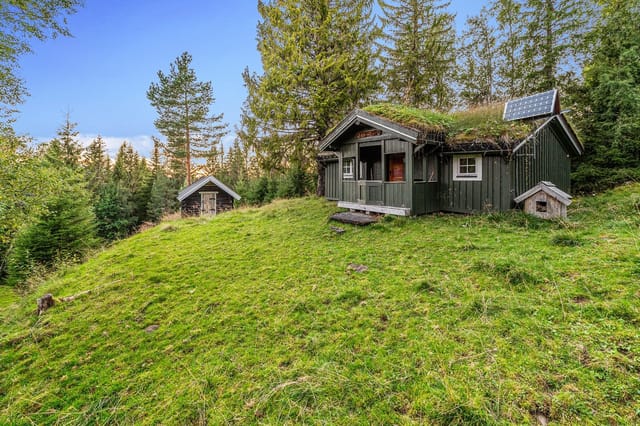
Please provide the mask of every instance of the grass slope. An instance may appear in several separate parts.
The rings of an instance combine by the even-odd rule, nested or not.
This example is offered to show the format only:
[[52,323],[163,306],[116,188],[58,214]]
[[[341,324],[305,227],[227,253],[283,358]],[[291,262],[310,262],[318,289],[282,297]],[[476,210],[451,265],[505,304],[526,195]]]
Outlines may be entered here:
[[[474,216],[435,215],[414,219],[390,218],[367,228],[348,227],[342,236],[330,231],[327,219],[334,205],[317,199],[279,201],[263,208],[237,211],[208,220],[182,220],[163,224],[119,243],[84,264],[65,270],[19,301],[2,290],[0,349],[0,424],[219,424],[224,423],[305,424],[477,424],[536,423],[538,415],[560,424],[631,424],[640,421],[640,314],[637,300],[640,295],[640,185],[631,185],[597,197],[582,198],[573,205],[570,221],[545,223],[517,214]],[[47,291],[63,297],[89,289],[96,290],[71,302],[59,304],[37,319],[33,314],[36,297]],[[350,262],[369,267],[361,273],[348,269]]]

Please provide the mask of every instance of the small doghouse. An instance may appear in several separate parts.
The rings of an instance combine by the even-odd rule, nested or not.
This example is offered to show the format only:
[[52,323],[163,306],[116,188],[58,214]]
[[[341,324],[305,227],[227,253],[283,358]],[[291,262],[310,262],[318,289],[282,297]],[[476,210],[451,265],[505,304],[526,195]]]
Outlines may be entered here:
[[181,215],[183,216],[215,215],[219,213],[233,209],[234,205],[234,200],[240,200],[240,196],[213,176],[208,176],[200,179],[180,191],[177,198],[181,204]]
[[571,203],[571,196],[557,187],[552,182],[542,181],[537,185],[514,199],[515,203],[524,203],[523,208],[524,212],[544,219],[548,219],[567,216],[567,208]]

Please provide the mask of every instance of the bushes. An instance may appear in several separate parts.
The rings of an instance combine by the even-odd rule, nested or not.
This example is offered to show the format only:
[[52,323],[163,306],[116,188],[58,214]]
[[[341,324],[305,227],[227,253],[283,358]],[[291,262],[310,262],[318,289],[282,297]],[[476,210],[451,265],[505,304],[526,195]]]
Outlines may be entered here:
[[46,204],[46,209],[33,223],[22,228],[13,241],[13,247],[8,257],[8,273],[7,282],[11,285],[18,285],[28,278],[36,268],[41,267],[50,268],[58,262],[78,259],[84,256],[87,252],[98,244],[98,240],[95,235],[95,217],[91,209],[88,192],[78,183],[71,182],[57,194],[53,194]]
[[249,181],[242,181],[237,184],[236,189],[238,193],[242,198],[242,204],[257,205],[268,203],[277,198],[291,198],[300,197],[308,194],[313,191],[313,186],[315,181],[313,175],[298,167],[295,167],[289,170],[287,174],[273,177],[262,176],[256,179]]

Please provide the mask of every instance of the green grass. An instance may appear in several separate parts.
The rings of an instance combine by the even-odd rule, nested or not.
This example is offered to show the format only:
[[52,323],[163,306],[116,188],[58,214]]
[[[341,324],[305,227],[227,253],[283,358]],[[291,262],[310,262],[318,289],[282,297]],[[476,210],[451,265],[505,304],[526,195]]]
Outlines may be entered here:
[[[566,221],[546,222],[516,213],[475,216],[434,215],[415,219],[389,218],[369,227],[342,226],[347,232],[337,236],[326,219],[336,207],[317,198],[279,201],[262,208],[235,211],[209,220],[197,219],[168,222],[112,246],[84,264],[66,269],[20,300],[5,289],[0,293],[0,424],[476,424],[535,424],[540,414],[556,424],[638,424],[640,409],[640,252],[639,185],[629,185],[600,196],[577,199]],[[95,289],[71,302],[58,304],[39,318],[34,315],[35,299],[46,291],[60,297]],[[364,273],[347,268],[350,263],[366,265]],[[151,325],[159,326],[153,333],[144,330]]]
[[452,126],[453,120],[450,115],[443,113],[401,105],[388,103],[381,103],[367,106],[362,109],[372,114],[378,115],[406,126],[416,128],[428,132],[443,132]]
[[447,142],[451,144],[463,144],[474,142],[497,144],[509,144],[523,139],[534,130],[535,123],[525,123],[518,121],[507,122],[502,119],[504,104],[492,104],[450,114],[387,103],[368,105],[364,110],[396,122],[400,124],[427,132],[443,132],[447,134]]

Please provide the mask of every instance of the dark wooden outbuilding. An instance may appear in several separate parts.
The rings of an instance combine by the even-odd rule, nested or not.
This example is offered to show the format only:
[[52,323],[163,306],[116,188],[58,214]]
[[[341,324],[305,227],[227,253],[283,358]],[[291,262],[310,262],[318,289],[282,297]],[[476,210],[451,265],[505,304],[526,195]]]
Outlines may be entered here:
[[354,110],[337,125],[322,141],[320,161],[324,163],[325,197],[338,201],[338,206],[354,210],[408,216],[440,211],[465,213],[506,211],[516,206],[514,199],[542,181],[550,181],[563,191],[570,192],[570,174],[571,158],[582,154],[583,147],[563,114],[558,111],[530,120],[505,121],[501,115],[501,105],[496,107],[483,119],[483,112],[475,111],[450,115],[433,113],[394,105],[380,105],[362,110]]
[[240,196],[213,176],[208,176],[200,179],[181,190],[177,197],[181,204],[181,212],[182,216],[215,215],[233,209],[234,205],[234,200],[241,200]]

